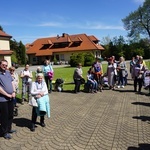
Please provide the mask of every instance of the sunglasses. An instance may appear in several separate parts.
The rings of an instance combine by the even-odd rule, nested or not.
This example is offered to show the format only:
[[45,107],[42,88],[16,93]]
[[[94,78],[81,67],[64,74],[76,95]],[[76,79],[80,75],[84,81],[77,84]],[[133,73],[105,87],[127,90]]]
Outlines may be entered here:
[[2,66],[7,67],[9,65],[3,64],[2,65]]

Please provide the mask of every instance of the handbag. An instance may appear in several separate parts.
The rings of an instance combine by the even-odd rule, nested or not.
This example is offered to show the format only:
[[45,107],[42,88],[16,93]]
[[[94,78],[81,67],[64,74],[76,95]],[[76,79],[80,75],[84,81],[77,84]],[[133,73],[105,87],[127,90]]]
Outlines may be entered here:
[[81,84],[85,84],[85,79],[83,78],[80,79]]
[[34,107],[38,107],[37,100],[36,101],[35,97],[32,97],[29,101],[29,105]]

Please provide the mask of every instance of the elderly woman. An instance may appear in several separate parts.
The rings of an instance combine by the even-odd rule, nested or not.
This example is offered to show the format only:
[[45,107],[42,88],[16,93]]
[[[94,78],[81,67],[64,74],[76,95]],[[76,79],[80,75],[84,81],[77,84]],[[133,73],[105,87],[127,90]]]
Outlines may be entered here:
[[117,74],[117,73],[116,69],[117,65],[114,61],[112,57],[108,59],[107,73],[108,79],[109,88],[113,90],[114,90],[115,82],[115,77]]
[[143,62],[142,59],[139,59],[133,69],[133,76],[132,74],[134,81],[134,92],[137,92],[137,85],[138,87],[138,93],[141,93],[141,91],[143,84],[144,77],[144,73],[146,70],[144,64],[143,66]]
[[37,102],[37,106],[34,105],[32,111],[32,122],[31,131],[35,131],[35,125],[37,117],[38,116],[40,116],[40,123],[42,127],[45,127],[44,118],[44,117],[47,113],[48,118],[50,118],[50,108],[48,92],[47,86],[44,80],[43,79],[43,75],[44,74],[40,73],[36,75],[36,81],[34,82],[32,82],[31,93],[32,97],[32,101],[34,98]]
[[[15,88],[16,95],[18,92],[19,94],[19,77],[17,73],[15,71],[15,67],[10,67],[9,70],[14,82]],[[16,98],[14,98],[14,107],[18,107],[16,105]]]
[[74,92],[75,93],[81,92],[80,91],[81,79],[83,78],[82,74],[83,74],[82,68],[82,64],[80,62],[77,66],[77,67],[74,71],[73,77],[75,85]]
[[117,68],[116,68],[118,72],[118,88],[121,88],[119,87],[124,88],[124,86],[126,83],[125,84],[126,80],[126,78],[127,70],[126,72],[127,68],[125,61],[123,57],[121,57],[120,56],[119,61],[117,65]]

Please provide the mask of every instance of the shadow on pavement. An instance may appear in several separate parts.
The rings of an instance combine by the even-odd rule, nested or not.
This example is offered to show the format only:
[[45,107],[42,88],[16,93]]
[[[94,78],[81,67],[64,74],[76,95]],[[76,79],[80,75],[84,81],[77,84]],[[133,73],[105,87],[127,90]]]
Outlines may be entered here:
[[31,120],[24,118],[14,118],[13,121],[14,124],[16,124],[16,126],[22,127],[26,127],[30,129],[31,124]]
[[138,105],[141,105],[150,107],[150,103],[140,102],[134,102],[130,104]]
[[126,150],[150,150],[150,144],[145,143],[143,144],[139,144],[139,147],[128,147],[128,149]]
[[142,121],[150,121],[150,116],[134,116],[131,118],[136,119],[140,119]]

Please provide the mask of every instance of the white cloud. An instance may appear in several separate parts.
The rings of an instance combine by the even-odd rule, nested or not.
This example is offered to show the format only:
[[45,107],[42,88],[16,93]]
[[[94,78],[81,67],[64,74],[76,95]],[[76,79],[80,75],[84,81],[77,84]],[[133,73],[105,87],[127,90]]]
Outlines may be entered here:
[[76,27],[80,28],[85,29],[91,29],[100,30],[98,29],[105,30],[124,30],[123,26],[119,25],[107,25],[100,23],[95,23],[91,22],[93,23],[88,22],[84,25],[79,25]]
[[36,26],[47,27],[53,27],[66,28],[70,28],[85,29],[89,29],[100,30],[98,29],[107,30],[124,30],[123,26],[119,25],[107,25],[100,23],[96,23],[92,22],[92,23],[88,21],[88,22],[82,24],[80,23],[62,23],[52,22],[42,23]]
[[49,22],[47,23],[42,23],[37,25],[37,26],[46,27],[61,27],[63,25],[61,23],[55,22]]

